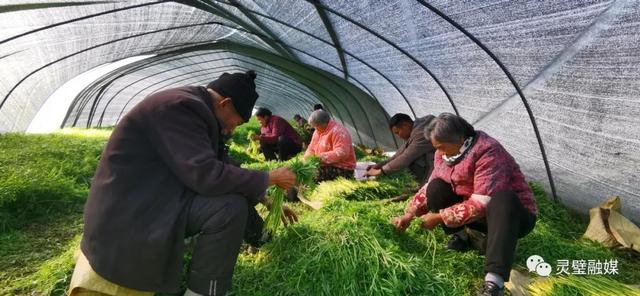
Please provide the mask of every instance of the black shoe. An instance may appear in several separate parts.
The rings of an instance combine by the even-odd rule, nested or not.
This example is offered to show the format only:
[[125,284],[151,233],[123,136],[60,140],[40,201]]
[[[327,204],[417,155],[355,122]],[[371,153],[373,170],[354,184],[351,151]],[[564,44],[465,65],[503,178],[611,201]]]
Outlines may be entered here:
[[298,195],[298,191],[296,187],[292,187],[287,190],[286,198],[288,202],[295,202],[299,201]]
[[503,296],[504,291],[504,287],[499,287],[496,283],[489,281],[485,281],[483,287],[483,288],[479,296]]
[[455,251],[462,252],[469,250],[470,248],[469,240],[461,238],[459,235],[454,234],[447,244],[447,249]]

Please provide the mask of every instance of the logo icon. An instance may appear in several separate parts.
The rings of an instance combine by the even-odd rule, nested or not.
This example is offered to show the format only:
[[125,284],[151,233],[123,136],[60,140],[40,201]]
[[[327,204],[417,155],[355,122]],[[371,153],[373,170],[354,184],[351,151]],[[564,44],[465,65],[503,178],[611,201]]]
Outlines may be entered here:
[[541,276],[545,277],[549,276],[552,272],[552,268],[550,264],[546,263],[542,257],[538,255],[532,255],[527,259],[526,264],[530,272],[534,272]]

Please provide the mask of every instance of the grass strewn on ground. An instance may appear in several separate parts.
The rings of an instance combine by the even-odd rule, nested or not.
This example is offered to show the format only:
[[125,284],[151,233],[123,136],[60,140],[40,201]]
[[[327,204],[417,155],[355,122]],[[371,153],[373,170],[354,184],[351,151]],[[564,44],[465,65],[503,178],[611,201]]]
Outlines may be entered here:
[[[293,206],[300,212],[300,223],[279,230],[273,241],[263,246],[257,253],[245,252],[240,255],[236,269],[233,290],[234,295],[470,295],[482,285],[484,257],[473,251],[464,253],[448,252],[444,247],[448,239],[440,228],[430,232],[421,230],[417,220],[403,235],[394,232],[389,220],[402,212],[405,202],[390,203],[377,201],[415,187],[405,173],[366,182],[340,180],[323,183],[306,193],[309,198],[325,201],[325,206],[319,210],[310,210],[299,204]],[[0,295],[64,295],[73,266],[72,256],[77,247],[81,226],[81,210],[99,155],[110,131],[83,132],[76,130],[54,135],[27,135],[9,134],[0,136],[0,213],[4,228],[0,234]],[[565,208],[550,201],[540,186],[532,184],[539,206],[539,215],[535,230],[519,242],[515,268],[524,270],[526,257],[537,254],[555,266],[556,260],[595,260],[618,259],[620,274],[608,277],[606,285],[615,287],[616,283],[640,284],[640,256],[631,252],[611,250],[580,238],[588,222],[584,217],[573,214]],[[232,155],[255,169],[265,169],[282,164],[264,163],[246,151],[248,133],[257,129],[257,121],[239,128],[231,146]],[[569,295],[582,287],[560,281],[550,294]],[[599,283],[597,277],[581,276],[577,280]]]
[[0,295],[47,295],[66,277],[70,269],[60,268],[59,262],[70,263],[69,242],[82,231],[82,209],[99,157],[109,135],[110,130],[92,130],[66,129],[57,133],[40,135],[10,134],[0,135],[0,212]]
[[0,200],[0,233],[19,228],[32,219],[53,213],[60,213],[76,204],[84,201],[101,152],[106,141],[107,131],[92,131],[64,130],[64,133],[41,135],[7,134],[0,135]]

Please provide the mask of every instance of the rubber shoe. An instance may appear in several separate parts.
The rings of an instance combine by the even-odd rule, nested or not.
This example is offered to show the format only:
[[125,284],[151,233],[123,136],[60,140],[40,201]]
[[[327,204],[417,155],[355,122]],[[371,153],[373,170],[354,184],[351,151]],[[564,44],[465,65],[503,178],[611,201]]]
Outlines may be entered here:
[[470,248],[469,241],[464,239],[459,236],[454,234],[448,242],[446,247],[447,249],[459,252],[464,252],[469,250]]
[[479,295],[480,296],[503,296],[504,294],[504,288],[499,286],[493,282],[489,281],[485,281],[483,287],[483,289]]

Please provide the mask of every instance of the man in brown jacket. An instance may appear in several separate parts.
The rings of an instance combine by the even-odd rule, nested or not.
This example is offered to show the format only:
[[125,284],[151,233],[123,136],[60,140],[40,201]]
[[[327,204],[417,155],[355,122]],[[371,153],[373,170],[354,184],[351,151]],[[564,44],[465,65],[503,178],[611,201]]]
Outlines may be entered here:
[[390,159],[372,166],[367,169],[366,176],[376,176],[394,172],[406,168],[410,171],[420,185],[424,184],[430,175],[433,168],[433,160],[435,149],[429,140],[424,137],[424,130],[435,116],[431,115],[419,118],[414,121],[406,114],[398,113],[389,119],[389,126],[393,133],[405,141],[405,142]]
[[[295,184],[295,175],[286,169],[277,169],[268,173],[246,170],[230,164],[223,138],[232,134],[236,126],[248,121],[258,95],[255,90],[255,71],[244,73],[224,74],[205,87],[189,86],[165,90],[148,96],[129,112],[115,128],[104,151],[92,183],[84,214],[85,228],[80,248],[95,272],[110,282],[132,289],[157,292],[178,292],[181,280],[185,237],[198,235],[194,250],[187,285],[191,293],[206,295],[224,295],[230,288],[233,271],[245,229],[249,208],[261,202],[269,207],[265,197],[266,188],[272,184],[287,188]],[[284,212],[289,223],[298,219],[287,207]]]

